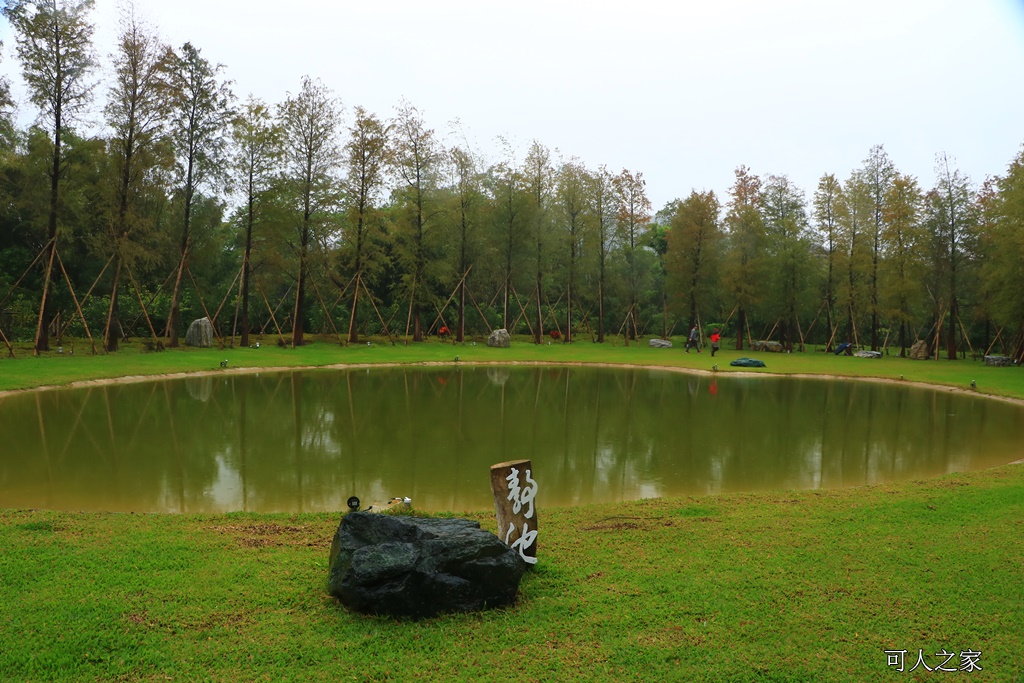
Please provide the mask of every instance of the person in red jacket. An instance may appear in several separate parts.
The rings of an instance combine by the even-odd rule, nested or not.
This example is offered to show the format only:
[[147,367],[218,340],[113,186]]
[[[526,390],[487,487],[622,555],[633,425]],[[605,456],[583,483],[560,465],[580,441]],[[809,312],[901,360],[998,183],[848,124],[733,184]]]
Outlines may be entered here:
[[711,348],[711,355],[713,358],[715,354],[719,347],[720,337],[719,330],[715,328],[710,336]]

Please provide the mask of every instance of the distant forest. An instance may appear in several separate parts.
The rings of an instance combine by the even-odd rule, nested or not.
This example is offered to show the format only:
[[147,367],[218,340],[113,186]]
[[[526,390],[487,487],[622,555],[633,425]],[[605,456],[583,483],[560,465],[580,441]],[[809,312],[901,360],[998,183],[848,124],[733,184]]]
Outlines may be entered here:
[[264,335],[297,346],[313,333],[354,344],[370,336],[400,342],[446,331],[457,342],[502,327],[540,343],[666,337],[719,326],[740,350],[754,340],[773,339],[789,349],[830,348],[842,342],[901,354],[921,339],[935,358],[994,353],[1024,356],[1024,152],[1018,152],[1003,175],[972,184],[945,154],[936,157],[936,185],[928,189],[898,170],[879,144],[845,177],[823,173],[810,199],[784,175],[760,176],[741,165],[726,196],[693,191],[655,211],[646,195],[643,174],[559,158],[537,140],[521,155],[510,149],[494,162],[434,131],[414,105],[403,101],[387,119],[356,106],[349,109],[320,81],[306,76],[279,104],[235,97],[224,66],[210,63],[192,43],[173,49],[129,10],[123,15],[115,51],[102,66],[93,43],[92,0],[7,0],[3,13],[12,26],[20,70],[37,122],[22,130],[14,122],[9,82],[0,91],[0,327],[4,343],[33,341],[37,352],[48,351],[54,339],[92,337],[98,352],[113,352],[131,336],[156,346],[178,346],[190,321],[209,316],[220,338],[248,346]]

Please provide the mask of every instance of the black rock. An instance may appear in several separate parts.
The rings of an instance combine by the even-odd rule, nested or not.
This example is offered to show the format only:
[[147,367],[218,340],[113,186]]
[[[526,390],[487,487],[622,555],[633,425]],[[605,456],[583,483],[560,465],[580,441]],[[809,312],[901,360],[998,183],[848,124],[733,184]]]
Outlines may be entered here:
[[343,604],[359,612],[417,619],[431,617],[446,612],[468,612],[504,606],[513,603],[526,565],[517,554],[491,533],[480,529],[479,523],[463,519],[437,519],[356,512],[343,516],[331,547],[328,591]]

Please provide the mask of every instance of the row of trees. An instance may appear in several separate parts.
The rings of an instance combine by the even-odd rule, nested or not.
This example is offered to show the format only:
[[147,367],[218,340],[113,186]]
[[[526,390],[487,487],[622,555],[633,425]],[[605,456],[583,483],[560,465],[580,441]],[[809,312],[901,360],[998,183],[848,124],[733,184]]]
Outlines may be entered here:
[[50,333],[102,331],[103,347],[112,352],[127,335],[142,334],[176,347],[182,320],[207,315],[249,344],[252,330],[291,330],[291,344],[302,345],[307,329],[333,331],[351,344],[367,332],[418,339],[444,325],[456,339],[497,326],[530,333],[538,344],[550,329],[568,343],[581,334],[602,342],[606,334],[670,336],[680,324],[716,323],[736,332],[737,349],[754,336],[776,336],[787,345],[849,341],[874,348],[926,339],[953,357],[966,346],[1002,342],[1019,356],[1024,310],[1017,292],[1024,276],[1024,155],[977,191],[944,154],[938,158],[936,185],[929,191],[898,170],[879,145],[843,183],[832,174],[823,175],[811,200],[784,175],[758,176],[741,166],[724,201],[711,192],[694,192],[654,213],[640,172],[588,168],[579,158],[563,159],[536,140],[520,159],[508,144],[497,161],[486,161],[463,142],[432,130],[416,107],[402,102],[387,120],[356,106],[349,114],[324,83],[308,77],[279,104],[235,99],[223,66],[210,63],[191,43],[173,50],[126,7],[105,95],[102,134],[82,135],[89,105],[99,89],[90,18],[92,0],[8,0],[4,12],[14,29],[22,75],[40,118],[24,132],[12,125],[7,96],[0,154],[0,283],[12,316],[4,335],[33,327],[36,352],[48,350]]

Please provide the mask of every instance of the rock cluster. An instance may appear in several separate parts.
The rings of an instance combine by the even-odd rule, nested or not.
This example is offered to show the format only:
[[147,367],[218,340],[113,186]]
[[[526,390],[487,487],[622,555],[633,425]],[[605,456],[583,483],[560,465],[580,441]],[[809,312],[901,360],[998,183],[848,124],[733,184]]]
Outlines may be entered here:
[[653,338],[649,340],[649,347],[654,348],[672,348],[673,345],[671,341],[657,338]]

